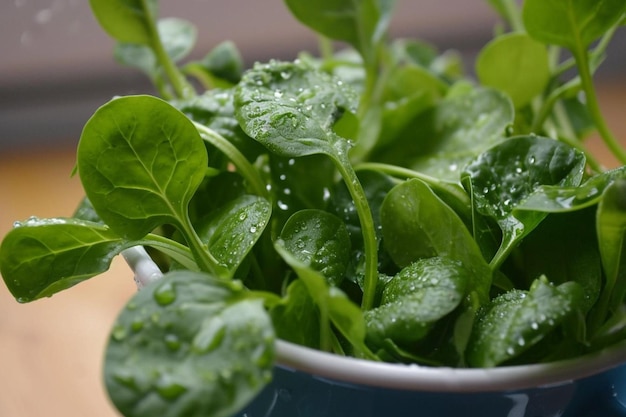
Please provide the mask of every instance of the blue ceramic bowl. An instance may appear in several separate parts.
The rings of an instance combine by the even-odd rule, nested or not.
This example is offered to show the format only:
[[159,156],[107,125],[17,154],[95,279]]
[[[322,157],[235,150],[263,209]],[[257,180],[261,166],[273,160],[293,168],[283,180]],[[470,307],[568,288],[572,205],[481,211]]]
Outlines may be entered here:
[[479,369],[432,368],[413,365],[401,365],[381,363],[337,356],[280,341],[278,345],[278,364],[275,368],[273,380],[247,408],[234,417],[527,417],[609,417],[626,416],[626,342],[601,352],[575,359],[546,364]]

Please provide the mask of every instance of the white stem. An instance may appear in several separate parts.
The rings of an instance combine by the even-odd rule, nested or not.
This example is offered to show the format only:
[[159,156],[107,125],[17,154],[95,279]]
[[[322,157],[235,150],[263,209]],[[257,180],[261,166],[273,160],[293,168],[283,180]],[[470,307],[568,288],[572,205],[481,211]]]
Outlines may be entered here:
[[140,290],[147,285],[158,280],[163,276],[162,272],[146,251],[143,246],[135,246],[122,251],[122,255],[135,274],[134,278],[138,289]]

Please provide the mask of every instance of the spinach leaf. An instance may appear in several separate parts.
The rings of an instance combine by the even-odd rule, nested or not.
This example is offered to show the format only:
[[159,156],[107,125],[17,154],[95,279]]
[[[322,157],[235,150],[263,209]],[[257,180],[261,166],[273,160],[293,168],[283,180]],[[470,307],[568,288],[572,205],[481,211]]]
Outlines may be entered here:
[[312,348],[319,349],[321,339],[319,310],[302,279],[296,279],[289,284],[285,296],[269,311],[277,337],[283,340]]
[[107,270],[113,258],[123,250],[133,245],[130,241],[122,238],[104,225],[75,219],[42,219],[32,218],[24,222],[16,222],[16,227],[5,236],[0,247],[0,272],[8,288],[19,302],[28,302],[57,293]]
[[[609,311],[614,312],[618,310],[623,303],[626,290],[626,179],[618,179],[605,190],[598,206],[596,224],[602,262],[606,278],[605,287],[603,294],[605,298],[610,298],[608,306]],[[605,307],[602,302],[600,308]]]
[[336,134],[333,127],[343,113],[353,110],[356,104],[356,93],[341,81],[302,62],[288,63],[273,61],[268,64],[257,64],[254,69],[246,73],[237,87],[235,98],[236,115],[244,131],[279,156],[297,157],[321,154],[329,156],[348,187],[360,219],[366,256],[364,294],[361,306],[366,309],[373,307],[378,278],[377,245],[373,220],[366,196],[348,157],[350,142]]
[[329,284],[338,286],[344,278],[350,257],[350,238],[345,224],[338,218],[330,213],[319,210],[309,209],[299,211],[290,217],[284,226],[279,237],[282,241],[285,248],[302,264],[322,274]]
[[383,346],[384,339],[389,339],[402,346],[408,346],[422,339],[437,321],[448,314],[456,308],[464,297],[471,273],[463,267],[462,263],[443,257],[433,257],[419,260],[405,267],[387,283],[383,292],[380,306],[365,312],[365,319],[367,327],[367,337],[368,343],[377,348]]
[[383,162],[407,167],[439,179],[457,182],[464,165],[476,156],[495,144],[502,141],[506,127],[514,121],[514,110],[510,99],[496,90],[479,88],[465,94],[449,96],[436,107],[421,114],[410,126],[410,130],[405,131],[400,140],[395,141],[376,158]]
[[119,41],[140,44],[151,44],[153,35],[152,30],[152,22],[156,19],[158,2],[155,0],[90,0],[90,4],[93,12],[99,23],[108,34]]
[[578,284],[569,282],[556,287],[548,283],[544,276],[535,281],[528,292],[516,289],[495,298],[492,303],[480,312],[472,334],[467,354],[467,362],[474,367],[492,367],[509,361],[532,347],[554,330],[565,318],[572,314],[583,296],[582,290]]
[[78,147],[77,156],[78,171],[87,195],[101,219],[118,235],[131,239],[140,239],[158,226],[168,223],[177,227],[183,234],[204,270],[224,274],[224,269],[204,247],[190,223],[188,212],[189,203],[204,177],[207,165],[207,154],[203,143],[194,125],[180,112],[164,101],[150,96],[129,96],[112,100],[98,109],[84,127]]
[[523,33],[512,33],[497,37],[485,46],[481,51],[476,62],[476,74],[483,85],[495,88],[508,94],[517,109],[528,104],[535,97],[541,94],[549,81],[551,74],[548,53],[546,46]]
[[291,266],[307,288],[309,294],[317,306],[319,312],[320,336],[319,345],[320,349],[339,353],[343,352],[343,347],[340,346],[331,329],[331,323],[350,344],[354,350],[353,354],[357,356],[363,356],[371,358],[375,357],[365,344],[365,324],[361,310],[345,293],[338,288],[330,285],[322,274],[300,261],[294,252],[297,248],[288,248],[283,240],[279,239],[275,242],[275,248],[287,264]]
[[478,212],[494,219],[502,229],[503,235],[500,248],[491,261],[492,268],[496,269],[520,240],[534,229],[547,216],[546,212],[516,210],[518,205],[542,185],[579,186],[584,171],[585,157],[581,152],[555,140],[533,136],[521,136],[508,139],[485,152],[467,165],[462,177],[472,183],[473,202]]
[[410,179],[394,187],[387,195],[381,207],[381,223],[385,247],[398,266],[405,267],[420,259],[438,256],[452,259],[461,262],[471,273],[471,287],[483,300],[487,300],[491,279],[491,272],[472,236],[456,213],[440,200],[424,182],[418,179]]
[[270,320],[260,300],[252,299],[239,282],[225,282],[204,274],[185,271],[176,271],[165,275],[163,279],[147,286],[130,300],[116,321],[107,347],[104,370],[106,386],[113,402],[124,415],[131,417],[198,415],[229,417],[245,406],[263,387],[270,379],[274,360],[274,345],[275,337]]
[[391,19],[391,13],[395,0],[365,0],[356,2],[351,0],[325,0],[314,3],[304,0],[284,0],[294,16],[304,24],[323,35],[335,40],[339,40],[347,42],[360,52],[366,62],[370,63],[375,59],[376,47],[383,39]]
[[206,223],[198,228],[198,233],[202,241],[206,243],[208,249],[220,264],[226,267],[232,276],[264,231],[270,220],[271,214],[271,204],[262,197],[248,195],[244,195],[224,204],[217,210],[209,214]]
[[548,0],[525,0],[523,8],[523,14],[524,24],[528,33],[535,38],[543,42],[563,46],[571,50],[586,49],[591,43],[602,35],[612,26],[619,21],[626,10],[626,4],[621,0],[580,0],[576,1]]

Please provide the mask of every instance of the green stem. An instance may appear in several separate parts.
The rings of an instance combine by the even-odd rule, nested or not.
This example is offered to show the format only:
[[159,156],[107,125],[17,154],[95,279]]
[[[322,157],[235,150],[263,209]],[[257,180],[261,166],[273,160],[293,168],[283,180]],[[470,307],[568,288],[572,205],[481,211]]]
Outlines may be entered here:
[[247,181],[254,193],[265,198],[269,199],[269,193],[262,179],[255,168],[233,144],[213,130],[199,123],[194,122],[195,127],[199,132],[202,138],[214,146],[227,156],[234,165],[238,171]]
[[582,86],[586,96],[587,107],[591,116],[600,135],[606,145],[617,159],[623,164],[626,164],[626,152],[621,146],[610,130],[601,112],[591,73],[589,66],[588,53],[586,49],[581,48],[577,48],[573,53],[577,64]]
[[[156,18],[149,18],[147,21],[150,34],[151,43],[151,47],[156,56],[157,60],[160,64],[167,75],[174,91],[178,98],[191,98],[194,94],[194,90],[172,61],[163,44],[159,33]],[[151,10],[147,3],[148,0],[142,0],[142,6],[144,10]]]
[[501,4],[503,5],[504,9],[505,17],[508,21],[513,31],[518,32],[524,31],[524,27],[523,23],[517,3],[513,0],[502,0]]
[[354,202],[359,219],[364,242],[365,260],[365,274],[363,295],[361,306],[362,310],[368,310],[374,307],[378,277],[378,248],[373,218],[365,192],[349,160],[348,153],[348,142],[340,138],[335,147],[338,151],[333,159],[338,170],[344,180]]
[[167,255],[186,268],[197,272],[199,268],[195,259],[189,248],[177,242],[160,235],[154,234],[149,234],[139,243],[142,245],[154,248]]
[[214,275],[218,278],[225,279],[231,279],[231,272],[225,267],[219,263],[217,259],[210,253],[207,246],[200,238],[191,224],[191,221],[187,215],[184,220],[180,224],[180,228],[201,270]]

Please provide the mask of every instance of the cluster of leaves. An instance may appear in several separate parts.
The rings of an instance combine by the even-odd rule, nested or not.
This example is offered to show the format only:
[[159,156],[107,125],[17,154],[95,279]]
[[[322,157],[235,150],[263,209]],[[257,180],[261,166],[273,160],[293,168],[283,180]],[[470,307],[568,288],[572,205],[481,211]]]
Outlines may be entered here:
[[[127,416],[232,415],[254,397],[271,376],[276,338],[340,354],[382,361],[468,367],[481,367],[538,362],[579,355],[611,344],[626,337],[626,255],[626,168],[607,171],[584,149],[584,137],[595,127],[619,160],[626,164],[626,155],[610,132],[599,111],[592,78],[616,29],[624,22],[626,3],[622,0],[526,0],[521,8],[513,0],[489,0],[508,25],[483,49],[476,61],[477,82],[463,74],[458,57],[416,40],[389,40],[387,34],[393,0],[329,1],[284,0],[295,17],[322,36],[320,58],[303,53],[296,61],[259,63],[244,72],[241,57],[232,43],[220,44],[203,59],[179,64],[193,48],[195,29],[180,19],[159,19],[155,0],[91,0],[92,10],[104,29],[117,41],[116,58],[145,71],[162,96],[125,96],[104,104],[85,125],[77,150],[77,170],[87,196],[73,217],[22,221],[4,238],[0,251],[0,270],[8,288],[21,303],[48,296],[106,271],[113,257],[133,246],[147,246],[166,275],[131,298],[113,329],[106,357],[106,384],[116,406]],[[347,47],[335,54],[333,40]]]

